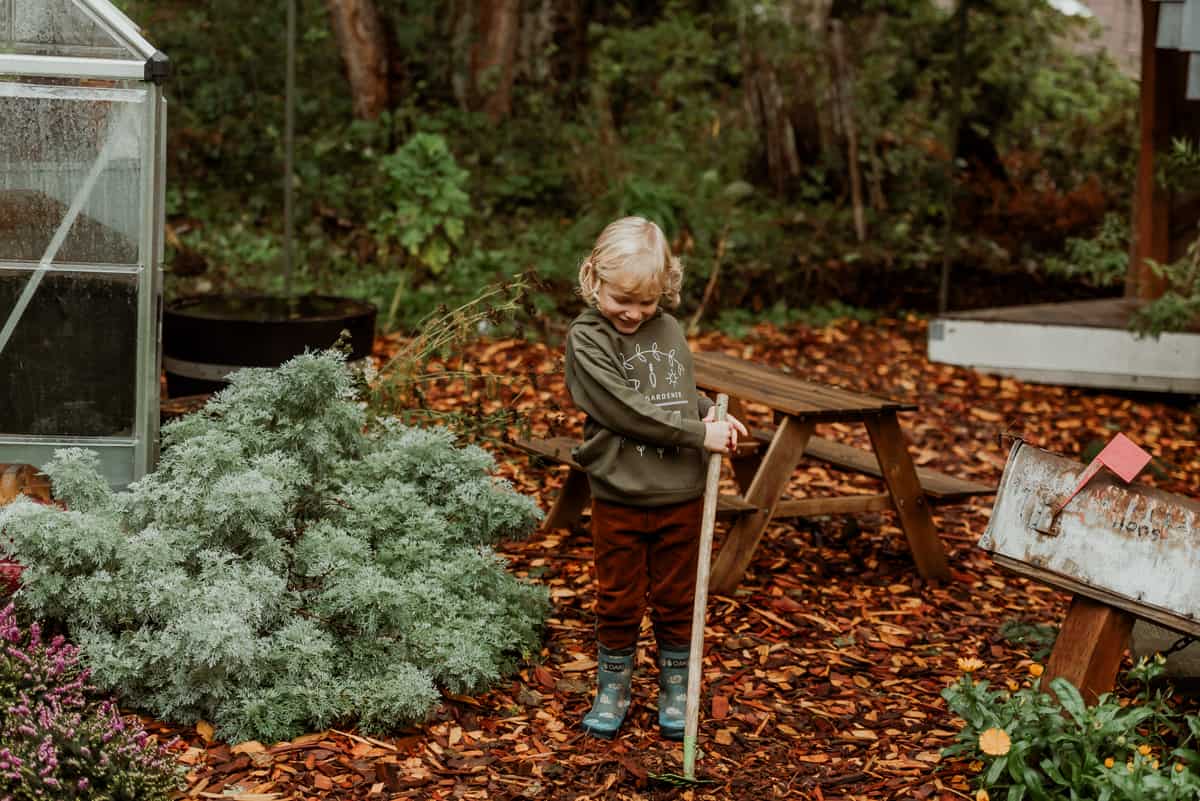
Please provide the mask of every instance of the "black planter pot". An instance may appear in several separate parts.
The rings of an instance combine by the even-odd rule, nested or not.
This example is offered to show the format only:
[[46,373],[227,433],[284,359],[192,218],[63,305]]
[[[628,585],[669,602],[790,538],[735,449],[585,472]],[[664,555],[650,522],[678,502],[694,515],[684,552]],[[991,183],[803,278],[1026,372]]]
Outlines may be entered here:
[[373,346],[376,312],[373,305],[341,297],[311,296],[292,298],[272,296],[222,296],[186,297],[168,304],[163,314],[163,366],[166,373],[168,396],[177,397],[214,392],[226,386],[225,376],[243,367],[274,367],[307,350],[325,349],[336,343],[343,331],[349,331],[352,361],[370,355]]

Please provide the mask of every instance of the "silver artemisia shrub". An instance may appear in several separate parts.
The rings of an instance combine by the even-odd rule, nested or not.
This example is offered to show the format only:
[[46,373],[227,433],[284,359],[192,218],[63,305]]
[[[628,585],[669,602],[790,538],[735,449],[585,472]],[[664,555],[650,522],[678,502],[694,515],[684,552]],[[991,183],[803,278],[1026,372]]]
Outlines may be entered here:
[[438,687],[461,694],[480,690],[512,670],[520,656],[537,647],[548,604],[545,589],[520,582],[506,571],[492,544],[529,534],[540,515],[535,503],[492,475],[494,460],[478,447],[458,447],[447,430],[406,427],[392,420],[370,421],[356,395],[354,377],[338,353],[301,355],[278,369],[245,369],[202,410],[163,428],[164,455],[156,472],[116,494],[101,479],[95,454],[77,449],[61,451],[45,470],[66,510],[19,501],[0,510],[0,549],[26,566],[15,602],[31,615],[67,624],[99,686],[164,719],[181,722],[210,719],[225,738],[275,741],[351,719],[373,733],[422,719],[439,697]]

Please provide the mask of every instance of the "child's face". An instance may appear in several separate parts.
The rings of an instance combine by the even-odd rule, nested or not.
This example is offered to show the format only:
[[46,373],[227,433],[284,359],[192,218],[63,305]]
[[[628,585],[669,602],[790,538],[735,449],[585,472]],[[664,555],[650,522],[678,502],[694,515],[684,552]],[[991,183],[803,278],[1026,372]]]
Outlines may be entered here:
[[617,282],[602,281],[597,292],[597,309],[621,333],[626,335],[635,333],[641,325],[655,314],[658,308],[660,294],[643,288],[624,285]]

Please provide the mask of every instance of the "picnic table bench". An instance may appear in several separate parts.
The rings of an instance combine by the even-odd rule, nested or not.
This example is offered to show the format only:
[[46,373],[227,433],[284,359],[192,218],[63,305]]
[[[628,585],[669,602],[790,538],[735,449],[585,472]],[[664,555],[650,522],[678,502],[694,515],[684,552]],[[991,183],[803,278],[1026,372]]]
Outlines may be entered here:
[[[935,530],[929,505],[961,501],[969,497],[995,493],[994,487],[949,476],[913,465],[896,414],[917,409],[915,405],[807,381],[771,367],[719,353],[695,353],[694,358],[697,387],[730,396],[730,411],[740,417],[744,403],[762,404],[774,412],[775,426],[753,430],[751,439],[730,456],[741,495],[722,494],[717,515],[732,519],[732,526],[716,558],[709,585],[714,592],[728,594],[740,583],[770,519],[895,509],[919,572],[925,578],[947,578],[948,568],[944,550]],[[591,498],[586,475],[570,454],[579,441],[566,437],[521,439],[513,443],[525,451],[569,467],[567,478],[544,523],[549,528],[570,526],[582,513]],[[855,494],[830,497],[784,498],[791,476],[806,456],[843,468],[883,478],[887,494]],[[817,423],[864,423],[873,449],[868,451],[813,435]]]

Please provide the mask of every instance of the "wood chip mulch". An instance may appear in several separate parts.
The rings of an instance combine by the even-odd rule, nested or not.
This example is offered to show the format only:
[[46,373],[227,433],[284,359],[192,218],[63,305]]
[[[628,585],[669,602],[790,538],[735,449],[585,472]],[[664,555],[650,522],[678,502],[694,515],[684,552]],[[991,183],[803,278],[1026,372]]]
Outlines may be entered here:
[[[1010,642],[998,634],[1004,622],[1058,624],[1068,600],[1060,593],[999,570],[974,544],[988,523],[991,499],[939,509],[934,517],[949,554],[953,580],[936,585],[919,580],[891,512],[772,523],[739,590],[710,600],[698,785],[678,787],[663,776],[681,772],[682,746],[658,738],[655,722],[656,681],[651,647],[638,652],[634,706],[618,739],[606,743],[582,735],[578,723],[589,705],[595,664],[589,538],[585,530],[547,532],[500,546],[517,575],[548,586],[554,603],[540,655],[502,686],[475,698],[446,696],[425,725],[384,739],[333,729],[277,744],[215,742],[205,724],[184,730],[147,720],[152,730],[184,736],[180,757],[189,770],[186,797],[254,801],[273,799],[548,799],[566,801],[754,799],[973,799],[973,766],[941,757],[959,727],[938,694],[959,677],[958,658],[977,657],[986,663],[979,676],[1009,686],[1028,684],[1035,646]],[[928,362],[924,320],[839,323],[823,329],[758,327],[740,341],[709,333],[692,343],[695,349],[721,350],[788,369],[801,376],[916,402],[921,409],[901,416],[915,462],[943,472],[995,484],[1005,464],[1005,432],[1075,459],[1121,430],[1157,457],[1143,481],[1192,497],[1200,496],[1196,414],[1187,399],[1035,385]],[[478,343],[462,356],[461,367],[503,376],[529,376],[517,402],[539,434],[577,433],[579,422],[562,389],[559,351],[546,345],[507,340]],[[536,464],[513,450],[496,448],[500,473],[547,505],[562,480],[563,468]],[[796,473],[792,494],[883,490],[876,480],[812,464]],[[430,392],[434,406],[493,402],[485,392],[454,386]],[[866,446],[861,427],[831,426],[817,433]],[[378,355],[386,355],[396,341],[379,340]]]

